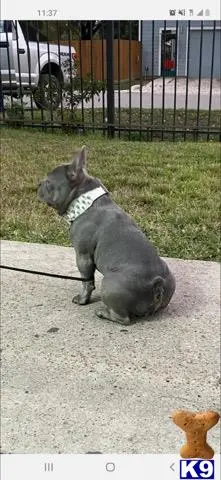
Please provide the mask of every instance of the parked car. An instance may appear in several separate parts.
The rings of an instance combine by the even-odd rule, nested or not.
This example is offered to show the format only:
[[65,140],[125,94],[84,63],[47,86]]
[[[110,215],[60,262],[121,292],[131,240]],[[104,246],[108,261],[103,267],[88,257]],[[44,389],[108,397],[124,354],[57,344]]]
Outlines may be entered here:
[[37,107],[46,109],[51,108],[57,108],[61,101],[61,94],[63,86],[70,84],[70,80],[76,73],[76,52],[73,46],[68,46],[49,43],[47,37],[45,36],[32,26],[27,26],[28,22],[11,20],[9,21],[0,21],[0,44],[1,66],[1,88],[4,94],[12,96],[23,96],[33,91],[33,97]]

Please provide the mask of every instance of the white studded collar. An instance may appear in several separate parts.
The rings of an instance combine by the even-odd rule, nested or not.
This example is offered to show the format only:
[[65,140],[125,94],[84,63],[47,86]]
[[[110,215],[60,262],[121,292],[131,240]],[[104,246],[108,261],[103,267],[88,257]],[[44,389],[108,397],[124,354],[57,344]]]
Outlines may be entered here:
[[72,222],[86,211],[86,210],[90,208],[96,199],[108,193],[104,188],[100,186],[81,195],[76,199],[72,201],[67,210],[63,216],[64,219],[71,225]]

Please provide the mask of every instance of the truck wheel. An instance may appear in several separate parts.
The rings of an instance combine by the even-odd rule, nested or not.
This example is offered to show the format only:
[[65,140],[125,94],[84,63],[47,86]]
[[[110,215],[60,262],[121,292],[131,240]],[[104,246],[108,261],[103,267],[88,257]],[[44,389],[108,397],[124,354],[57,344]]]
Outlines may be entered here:
[[53,75],[45,74],[41,74],[40,77],[38,86],[36,90],[34,91],[33,96],[37,108],[42,109],[53,109],[53,110],[58,108],[60,104],[61,94],[61,82],[57,76]]

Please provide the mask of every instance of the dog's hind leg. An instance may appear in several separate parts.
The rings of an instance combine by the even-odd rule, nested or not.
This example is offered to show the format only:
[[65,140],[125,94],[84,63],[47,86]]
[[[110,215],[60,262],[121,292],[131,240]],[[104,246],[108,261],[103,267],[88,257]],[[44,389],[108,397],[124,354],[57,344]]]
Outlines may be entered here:
[[117,274],[113,275],[108,275],[103,277],[101,289],[102,306],[96,313],[98,317],[102,318],[125,325],[130,325],[130,308],[132,299],[130,298],[130,294],[125,286],[124,281]]

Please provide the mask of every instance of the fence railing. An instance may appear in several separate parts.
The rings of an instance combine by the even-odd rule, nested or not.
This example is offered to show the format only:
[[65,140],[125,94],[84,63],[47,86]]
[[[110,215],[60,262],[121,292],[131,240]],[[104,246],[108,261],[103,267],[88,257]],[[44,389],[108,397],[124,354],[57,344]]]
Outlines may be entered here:
[[137,140],[220,140],[220,48],[221,22],[215,21],[206,22],[176,21],[141,21],[135,38],[133,22],[128,22],[126,35],[122,30],[122,22],[101,22],[94,36],[93,21],[88,21],[88,39],[83,35],[85,22],[66,22],[0,21],[0,46],[1,62],[0,93],[1,125],[26,126],[48,129],[60,128],[66,131],[75,131],[82,133],[88,131],[102,131],[104,135]]

